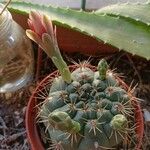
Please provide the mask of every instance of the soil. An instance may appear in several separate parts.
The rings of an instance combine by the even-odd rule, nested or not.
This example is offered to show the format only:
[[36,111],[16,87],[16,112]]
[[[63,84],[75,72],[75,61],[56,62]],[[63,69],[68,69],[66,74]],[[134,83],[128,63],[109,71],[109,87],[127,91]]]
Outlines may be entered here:
[[[31,83],[30,83],[25,87],[14,93],[0,94],[0,150],[30,150],[30,145],[29,147],[28,141],[26,137],[25,122],[24,123],[25,116],[25,112],[26,108],[29,98],[33,91],[35,87],[37,82],[35,80]],[[150,112],[150,61],[148,61],[139,57],[131,56],[124,52],[118,52],[108,56],[91,57],[80,54],[63,54],[64,57],[68,64],[85,60],[89,60],[93,66],[102,58],[105,57],[110,65],[110,69],[115,69],[115,72],[119,73],[120,76],[124,76],[123,79],[127,84],[131,86],[131,88],[135,88],[134,92],[139,99],[142,109]],[[43,62],[40,67],[41,68],[38,77],[39,81],[45,77],[48,74],[56,69],[49,58],[47,58],[44,53],[43,58]],[[145,120],[145,136],[144,134],[142,149],[145,150],[150,150],[150,120],[148,121]],[[37,80],[37,75],[36,78]]]

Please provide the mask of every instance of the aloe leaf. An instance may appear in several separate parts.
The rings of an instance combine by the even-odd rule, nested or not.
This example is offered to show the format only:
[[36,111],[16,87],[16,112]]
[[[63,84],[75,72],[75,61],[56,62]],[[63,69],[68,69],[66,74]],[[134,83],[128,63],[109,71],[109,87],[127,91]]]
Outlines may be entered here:
[[119,16],[123,16],[127,18],[131,18],[137,20],[135,21],[140,21],[148,25],[150,25],[150,3],[125,3],[123,4],[116,4],[107,6],[100,9],[95,12],[97,14],[106,14]]
[[132,19],[106,15],[102,15],[94,13],[80,11],[68,9],[60,8],[56,8],[51,6],[47,6],[29,3],[23,2],[12,2],[9,6],[10,10],[14,11],[14,12],[22,14],[26,14],[30,12],[30,10],[36,10],[45,14],[49,16],[54,22],[63,26],[66,26],[79,31],[88,35],[95,37],[97,40],[101,40],[116,47],[120,49],[122,49],[130,53],[138,55],[145,58],[150,59],[150,27],[145,24],[142,23]]

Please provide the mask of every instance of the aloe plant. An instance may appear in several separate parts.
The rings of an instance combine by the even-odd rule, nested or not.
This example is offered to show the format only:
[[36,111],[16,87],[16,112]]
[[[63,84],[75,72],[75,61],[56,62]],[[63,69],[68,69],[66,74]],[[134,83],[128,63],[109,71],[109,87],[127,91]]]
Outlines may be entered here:
[[99,15],[103,14],[112,15],[128,18],[133,19],[139,22],[141,22],[147,24],[149,27],[150,25],[150,2],[146,2],[148,3],[126,3],[110,5],[106,7],[100,9],[95,12],[97,14],[101,14]]
[[[143,4],[138,5],[138,10],[142,13],[137,13],[137,11],[134,12],[135,9],[131,9],[131,6],[136,9],[136,3],[134,7],[134,5],[126,5],[126,7],[122,7],[122,5],[117,5],[116,8],[118,10],[109,13],[106,10],[102,11],[100,10],[96,12],[88,12],[73,10],[66,8],[67,9],[57,7],[47,6],[29,3],[23,2],[19,2],[15,1],[17,2],[12,2],[9,6],[10,10],[17,13],[23,14],[27,14],[29,13],[31,9],[36,10],[43,13],[47,15],[53,20],[55,24],[61,25],[65,27],[71,28],[75,30],[79,31],[96,38],[96,39],[112,45],[116,47],[121,50],[124,50],[135,55],[135,54],[145,58],[150,59],[150,35],[149,16],[150,6],[149,4],[141,5]],[[123,13],[125,10],[129,10],[128,11],[127,15]],[[114,12],[119,12],[119,15]],[[142,22],[141,22],[137,19],[139,18]],[[124,17],[124,15],[127,16],[128,14],[128,17]],[[109,15],[111,14],[116,14],[114,15]]]

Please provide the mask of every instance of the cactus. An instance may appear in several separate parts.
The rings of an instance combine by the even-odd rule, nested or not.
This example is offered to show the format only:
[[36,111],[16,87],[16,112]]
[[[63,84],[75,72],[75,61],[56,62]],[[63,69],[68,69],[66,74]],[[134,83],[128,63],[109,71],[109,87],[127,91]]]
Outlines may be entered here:
[[[72,71],[64,72],[62,76],[54,77],[50,87],[49,94],[39,108],[38,116],[39,122],[44,123],[46,129],[52,142],[51,143],[49,149],[53,149],[72,150],[80,150],[109,149],[117,147],[120,144],[124,142],[128,138],[132,139],[131,135],[133,134],[129,128],[132,126],[134,119],[132,119],[133,113],[133,107],[131,102],[132,96],[126,90],[121,87],[117,77],[110,71],[106,60],[102,59],[98,64],[96,71],[92,70],[87,64],[83,64],[79,65]],[[57,61],[61,55],[57,44],[57,40],[52,25],[49,26],[49,28],[44,28],[51,24],[51,20],[47,17],[43,15],[39,16],[39,14],[35,12],[31,12],[29,22],[31,29],[26,31],[28,37],[35,41],[40,47],[45,48],[44,50],[50,57],[53,61],[53,57],[55,57]],[[62,56],[58,65],[54,60],[54,63],[58,69],[60,73],[65,69],[69,70],[66,65],[59,66],[64,61]],[[66,77],[64,74],[70,74],[71,79],[65,81]],[[35,20],[38,16],[39,18],[36,24]],[[44,39],[46,34],[49,40]]]
[[[85,66],[81,66],[75,69],[71,74],[72,82],[64,84],[64,83],[57,81],[57,83],[61,88],[56,89],[55,80],[59,78],[54,79],[50,89],[49,95],[44,102],[43,101],[38,115],[41,123],[42,121],[49,134],[51,140],[61,144],[62,149],[67,150],[69,149],[74,150],[92,150],[96,149],[96,144],[100,148],[115,148],[119,144],[125,141],[125,137],[130,137],[129,128],[131,119],[130,117],[133,116],[133,108],[131,102],[131,96],[123,88],[119,86],[117,79],[113,74],[108,71],[108,65],[99,65],[102,64],[106,64],[103,59],[99,61],[98,70],[94,72],[89,68]],[[57,150],[56,144],[49,145]],[[113,85],[107,84],[113,82]],[[55,91],[53,91],[54,87],[55,85]]]
[[[30,12],[31,8],[47,15],[53,20],[55,24],[74,29],[96,38],[98,40],[103,42],[114,46],[121,50],[124,50],[135,55],[135,54],[145,58],[150,59],[150,49],[149,51],[150,43],[150,32],[149,19],[149,15],[150,5],[148,4],[142,5],[138,5],[138,9],[134,10],[130,9],[132,8],[130,7],[135,8],[137,5],[132,4],[124,6],[120,5],[117,5],[117,10],[112,9],[112,10],[109,15],[109,9],[107,8],[108,9],[108,13],[107,14],[107,10],[103,9],[96,12],[88,12],[72,10],[67,8],[67,9],[57,7],[57,8],[51,6],[47,6],[23,2],[19,2],[15,1],[17,2],[12,2],[9,6],[10,10],[14,12],[22,14],[26,14]],[[124,10],[129,10],[125,13],[124,14]],[[117,12],[118,14],[114,13]],[[140,10],[139,12],[137,11]]]

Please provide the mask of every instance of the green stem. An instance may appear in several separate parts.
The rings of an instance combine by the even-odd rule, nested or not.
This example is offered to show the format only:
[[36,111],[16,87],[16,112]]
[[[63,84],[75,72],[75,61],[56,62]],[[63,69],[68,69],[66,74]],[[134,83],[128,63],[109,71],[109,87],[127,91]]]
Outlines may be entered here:
[[54,57],[51,57],[52,60],[55,65],[58,69],[64,81],[66,81],[68,83],[72,82],[71,81],[71,74],[68,67],[66,63],[63,59],[61,55],[57,56],[59,57],[52,56]]
[[70,83],[71,81],[71,73],[66,63],[63,59],[62,57],[59,49],[58,46],[56,39],[54,38],[56,40],[51,40],[53,39],[49,36],[51,35],[45,34],[43,36],[42,42],[43,40],[44,48],[45,46],[44,50],[46,53],[52,60],[55,65],[59,71],[64,81],[67,81],[65,82]]

